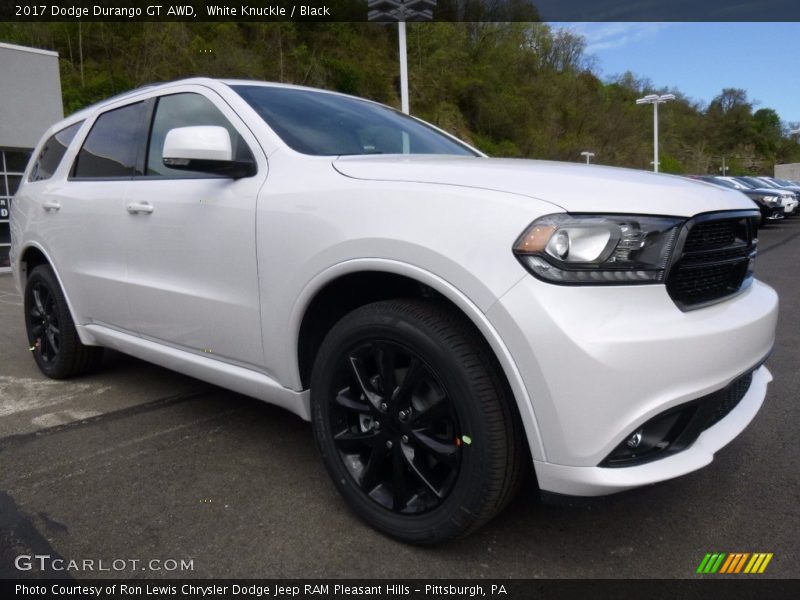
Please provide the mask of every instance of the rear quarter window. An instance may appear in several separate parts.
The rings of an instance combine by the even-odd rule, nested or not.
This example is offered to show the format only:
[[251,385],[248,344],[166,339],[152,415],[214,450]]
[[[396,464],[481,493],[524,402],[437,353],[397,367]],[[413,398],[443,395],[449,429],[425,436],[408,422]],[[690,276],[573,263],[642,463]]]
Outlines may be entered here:
[[34,182],[49,179],[57,169],[69,145],[84,121],[80,121],[55,133],[45,142],[36,158],[31,170],[29,177],[29,181]]

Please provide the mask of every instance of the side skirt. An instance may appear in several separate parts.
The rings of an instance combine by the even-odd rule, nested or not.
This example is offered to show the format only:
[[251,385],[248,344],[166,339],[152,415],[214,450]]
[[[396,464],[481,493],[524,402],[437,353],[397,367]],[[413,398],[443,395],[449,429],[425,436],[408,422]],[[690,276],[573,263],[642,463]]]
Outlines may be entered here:
[[95,324],[90,324],[79,327],[91,338],[92,342],[187,375],[284,408],[310,422],[310,394],[308,390],[298,391],[286,388],[270,377],[259,372],[147,340],[133,335]]

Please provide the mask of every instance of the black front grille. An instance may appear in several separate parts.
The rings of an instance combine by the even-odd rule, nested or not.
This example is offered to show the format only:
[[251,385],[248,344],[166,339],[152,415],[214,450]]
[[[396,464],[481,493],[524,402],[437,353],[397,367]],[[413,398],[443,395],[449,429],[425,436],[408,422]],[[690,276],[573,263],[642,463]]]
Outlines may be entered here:
[[737,222],[734,220],[711,221],[697,224],[690,230],[685,242],[684,251],[689,252],[717,248],[721,248],[732,244],[736,241],[737,227]]
[[757,240],[755,236],[757,224],[757,214],[748,212],[701,215],[687,223],[678,244],[678,257],[671,268],[667,280],[667,291],[681,309],[696,308],[722,299],[739,291],[750,281],[752,273],[752,260],[755,256]]

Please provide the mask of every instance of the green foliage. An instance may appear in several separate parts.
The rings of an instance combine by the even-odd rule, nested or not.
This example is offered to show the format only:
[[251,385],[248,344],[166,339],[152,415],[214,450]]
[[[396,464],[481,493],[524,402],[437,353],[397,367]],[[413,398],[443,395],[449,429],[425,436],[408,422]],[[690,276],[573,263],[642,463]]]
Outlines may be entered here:
[[660,171],[664,173],[675,174],[685,174],[687,171],[683,163],[678,159],[666,153],[662,153],[660,157]]
[[[585,53],[585,39],[541,23],[408,23],[408,52],[411,112],[469,141],[490,155],[580,161],[583,149],[596,152],[596,163],[650,169],[652,157],[652,108],[634,105],[643,94],[673,92],[678,99],[660,108],[661,170],[672,173],[718,173],[723,156],[731,167],[730,173],[768,172],[775,162],[800,162],[800,146],[772,108],[755,110],[744,89],[725,89],[705,107],[690,101],[676,90],[657,89],[649,80],[626,73],[602,82]],[[70,113],[100,99],[147,83],[196,76],[270,80],[332,89],[400,106],[396,26],[368,23],[110,23],[94,22],[46,23],[4,23],[0,23],[0,40],[59,51],[65,113]],[[484,3],[468,3],[464,11],[485,10]],[[529,4],[510,2],[508,10],[526,10]],[[441,0],[442,10],[455,10],[458,5]]]

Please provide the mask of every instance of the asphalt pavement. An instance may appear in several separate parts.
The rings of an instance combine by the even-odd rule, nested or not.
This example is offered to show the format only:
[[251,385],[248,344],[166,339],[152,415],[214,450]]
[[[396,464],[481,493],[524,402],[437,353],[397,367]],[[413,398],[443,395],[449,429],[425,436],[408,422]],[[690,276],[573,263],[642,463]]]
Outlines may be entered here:
[[700,471],[672,481],[617,495],[581,509],[543,505],[530,484],[504,513],[469,538],[429,550],[398,543],[368,528],[351,514],[330,483],[317,454],[309,424],[285,411],[111,351],[99,372],[67,382],[50,381],[38,372],[26,343],[20,299],[9,275],[0,275],[0,577],[57,576],[48,563],[18,571],[14,558],[23,555],[48,555],[68,561],[93,561],[91,569],[69,572],[75,577],[443,578],[695,577],[695,570],[706,552],[769,552],[775,554],[763,577],[790,578],[800,574],[800,477],[798,443],[800,436],[800,216],[762,230],[756,275],[777,289],[782,300],[777,345],[767,364],[775,377],[762,410],[744,433],[716,455],[715,462]]

